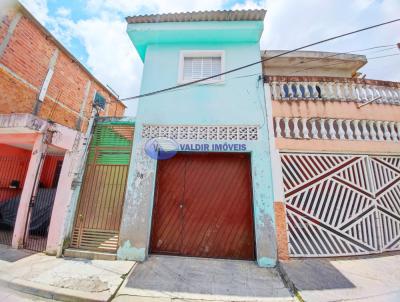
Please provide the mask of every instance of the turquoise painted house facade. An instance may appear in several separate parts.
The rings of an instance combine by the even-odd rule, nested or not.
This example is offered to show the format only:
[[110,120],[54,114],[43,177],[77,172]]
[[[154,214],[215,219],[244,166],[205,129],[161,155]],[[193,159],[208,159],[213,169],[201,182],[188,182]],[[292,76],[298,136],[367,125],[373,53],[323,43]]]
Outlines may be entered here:
[[[120,234],[119,259],[144,261],[150,253],[170,237],[154,234],[157,223],[156,219],[167,220],[159,210],[155,214],[155,200],[162,199],[164,187],[171,188],[174,176],[168,176],[166,180],[159,180],[160,169],[166,169],[166,162],[178,159],[155,160],[146,153],[145,147],[150,139],[164,137],[177,143],[178,154],[215,153],[225,154],[236,153],[247,154],[250,162],[249,170],[251,181],[251,220],[254,237],[254,258],[260,266],[267,267],[276,265],[276,241],[273,204],[273,191],[268,131],[261,63],[251,67],[188,86],[140,98],[138,107],[133,148]],[[263,29],[264,10],[251,11],[225,11],[128,17],[128,34],[144,64],[140,94],[144,94],[223,72],[261,60],[259,42]],[[235,229],[235,225],[222,225],[231,221],[221,220],[203,236],[197,231],[190,237],[211,236],[216,229]],[[220,238],[229,237],[228,241],[238,240],[239,247],[248,236],[239,233],[228,235],[215,235]],[[216,196],[206,196],[203,200],[213,205]],[[235,198],[226,201],[228,210],[230,203],[237,202]],[[207,209],[208,222],[214,212]],[[217,191],[207,190],[210,194],[218,195]],[[171,223],[166,222],[165,227],[172,228]],[[221,255],[217,251],[206,255]],[[184,240],[180,234],[175,241]],[[170,233],[183,231],[171,229]],[[213,247],[201,246],[203,250]],[[165,181],[163,186],[156,182]],[[228,196],[222,192],[220,196]],[[200,211],[194,210],[194,215]]]

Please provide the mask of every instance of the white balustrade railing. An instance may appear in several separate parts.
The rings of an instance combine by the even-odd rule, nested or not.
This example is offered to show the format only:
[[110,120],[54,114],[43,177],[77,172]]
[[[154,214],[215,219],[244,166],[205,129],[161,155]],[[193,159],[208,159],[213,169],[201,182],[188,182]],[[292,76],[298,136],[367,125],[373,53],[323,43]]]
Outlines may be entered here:
[[272,81],[270,83],[273,100],[297,100],[301,99],[318,100],[336,100],[358,102],[366,102],[374,100],[374,102],[379,103],[400,105],[400,87],[392,87],[381,85],[362,84],[353,82],[339,83],[341,82],[322,82],[302,81],[298,82],[280,81]]
[[274,122],[275,136],[279,138],[304,139],[342,140],[369,141],[381,141],[400,142],[400,122],[388,121],[362,120],[356,120],[323,118],[275,117]]

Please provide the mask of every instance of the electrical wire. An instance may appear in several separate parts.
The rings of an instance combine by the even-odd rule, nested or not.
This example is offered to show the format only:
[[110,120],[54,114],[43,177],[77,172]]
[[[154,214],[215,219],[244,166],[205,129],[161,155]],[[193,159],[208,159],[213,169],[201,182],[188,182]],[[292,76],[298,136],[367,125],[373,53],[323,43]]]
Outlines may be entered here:
[[388,55],[378,56],[376,57],[368,58],[368,60],[378,59],[388,57],[399,56],[400,54],[390,54]]
[[150,96],[158,94],[164,92],[191,85],[202,82],[231,73],[250,67],[257,65],[263,62],[271,60],[299,50],[313,46],[331,41],[340,38],[375,28],[393,23],[400,21],[400,18],[389,21],[381,23],[366,27],[346,33],[335,36],[325,39],[306,45],[287,51],[285,51],[280,54],[245,65],[236,68],[217,74],[204,78],[197,80],[185,83],[154,91],[147,93],[142,94],[131,97],[120,99],[120,101],[127,101]]
[[[263,74],[259,72],[258,73],[254,73],[250,74],[237,76],[228,78],[225,78],[225,82],[237,79],[253,77],[255,76],[259,77],[259,78],[263,76]],[[296,71],[294,72],[298,72],[311,69],[325,67],[343,64],[347,62],[340,62],[338,63],[320,65],[316,67],[312,67]],[[202,83],[198,85],[195,87],[213,86],[216,84],[214,83]],[[172,91],[183,91],[187,89],[192,88],[191,86],[186,86],[184,87],[178,88]],[[380,56],[382,57],[377,57],[367,58],[368,60],[372,60],[382,58],[387,56]],[[355,57],[360,55],[354,55]],[[400,55],[400,54],[396,54],[396,55]],[[394,55],[390,55],[388,56],[392,56]],[[165,91],[168,92],[170,91]]]
[[[259,73],[255,73],[244,75],[227,78],[225,78],[225,82],[236,79],[246,78],[255,76],[262,77],[263,75],[262,73],[258,72]],[[347,63],[345,62],[339,62],[341,63],[336,63],[330,64],[320,65],[317,67],[313,67],[296,71],[294,73],[310,69],[319,68],[329,66],[337,65]],[[216,84],[214,83],[202,83],[198,85],[195,87],[213,86]],[[192,87],[190,86],[186,86],[184,87],[178,88],[173,91],[182,91]],[[379,57],[374,57],[372,58],[367,58],[368,60],[372,59],[370,60],[381,58]],[[358,55],[353,55],[356,56],[360,56]],[[381,56],[384,57],[386,56]]]

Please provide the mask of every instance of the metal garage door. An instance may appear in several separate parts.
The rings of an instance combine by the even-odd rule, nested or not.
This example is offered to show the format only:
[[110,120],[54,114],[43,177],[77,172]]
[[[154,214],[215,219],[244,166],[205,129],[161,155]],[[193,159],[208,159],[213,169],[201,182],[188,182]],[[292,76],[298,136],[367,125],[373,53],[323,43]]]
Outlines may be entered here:
[[400,250],[400,157],[330,154],[281,154],[285,195],[290,255],[307,257],[336,256],[376,253],[389,250]]
[[157,179],[152,225],[152,230],[150,252],[202,257],[238,259],[254,259],[254,239],[252,205],[252,192],[250,168],[250,158],[248,154],[194,153],[179,153],[171,159],[158,162]]

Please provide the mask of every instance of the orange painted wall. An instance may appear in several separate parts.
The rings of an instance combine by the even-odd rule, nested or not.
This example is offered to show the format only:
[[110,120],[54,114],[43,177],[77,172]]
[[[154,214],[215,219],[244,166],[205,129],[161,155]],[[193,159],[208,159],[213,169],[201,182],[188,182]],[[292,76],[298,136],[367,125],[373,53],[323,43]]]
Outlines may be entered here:
[[30,151],[6,145],[0,144],[0,188],[8,188],[10,184],[11,180],[20,180],[20,187],[22,187],[26,176],[26,171],[28,166],[31,153]]
[[[18,180],[20,183],[19,189],[22,189],[24,184],[27,171],[31,155],[31,151],[3,144],[0,144],[0,202],[7,200],[11,197],[20,194],[21,190],[10,189],[9,187],[12,180]],[[43,186],[48,188],[52,187],[54,177],[56,172],[57,162],[63,160],[63,156],[56,156],[48,155],[45,160],[40,181]]]
[[14,196],[20,194],[21,190],[9,189],[9,186],[12,180],[18,180],[20,183],[20,188],[22,188],[24,183],[29,162],[31,152],[30,151],[2,144],[0,144],[0,203],[5,201]]
[[57,165],[58,161],[62,161],[63,160],[63,156],[47,156],[45,160],[42,172],[40,181],[43,186],[47,188],[51,188],[53,183],[53,178],[54,180]]

